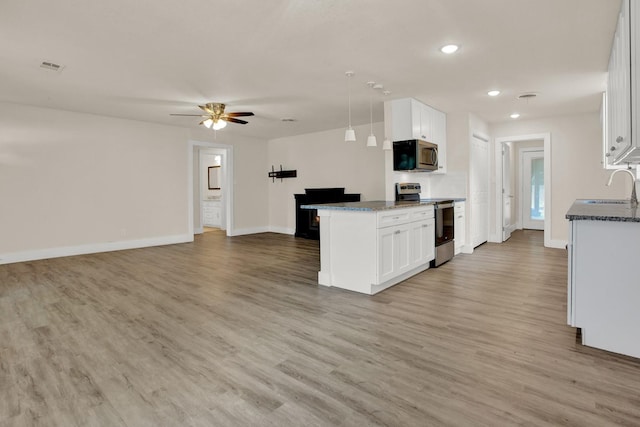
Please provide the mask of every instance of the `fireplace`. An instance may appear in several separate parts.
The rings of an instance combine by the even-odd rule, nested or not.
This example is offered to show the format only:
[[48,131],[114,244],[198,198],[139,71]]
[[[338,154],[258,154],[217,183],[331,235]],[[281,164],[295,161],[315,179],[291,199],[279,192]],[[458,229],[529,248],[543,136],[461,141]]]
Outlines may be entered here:
[[316,210],[308,210],[299,208],[303,205],[327,203],[336,203],[360,201],[360,194],[345,194],[345,188],[314,188],[312,189],[305,189],[305,194],[295,194],[296,206],[296,227],[295,236],[311,239],[319,240],[320,231],[320,221]]

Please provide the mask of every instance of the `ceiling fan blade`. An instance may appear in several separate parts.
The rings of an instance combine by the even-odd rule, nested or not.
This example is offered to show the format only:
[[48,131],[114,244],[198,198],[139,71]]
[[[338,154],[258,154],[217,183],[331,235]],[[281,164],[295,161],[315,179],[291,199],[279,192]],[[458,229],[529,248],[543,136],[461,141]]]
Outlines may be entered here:
[[243,120],[237,119],[230,117],[221,117],[221,120],[228,121],[226,122],[231,122],[241,124],[247,124],[248,122]]
[[214,113],[213,109],[211,109],[209,104],[205,104],[207,105],[199,105],[199,108],[206,112],[206,113],[210,114],[214,114]]
[[254,113],[252,112],[229,112],[231,113],[226,113],[225,116],[230,117],[239,117],[254,116]]
[[209,117],[209,115],[191,114],[170,114],[170,116],[181,116],[198,117]]

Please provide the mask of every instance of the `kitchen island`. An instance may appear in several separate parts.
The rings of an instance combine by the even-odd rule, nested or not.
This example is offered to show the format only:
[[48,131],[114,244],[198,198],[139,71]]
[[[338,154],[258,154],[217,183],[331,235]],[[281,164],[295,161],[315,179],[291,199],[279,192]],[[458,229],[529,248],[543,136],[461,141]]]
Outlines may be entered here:
[[637,264],[640,260],[640,219],[637,214],[638,209],[631,206],[628,200],[576,200],[567,213],[566,218],[570,220],[568,272],[568,298],[567,305],[568,325],[581,328],[582,344],[635,357],[640,357],[640,340],[636,329],[640,322],[640,281]]
[[370,295],[381,291],[427,269],[435,256],[434,201],[408,202],[377,201],[309,205],[301,207],[305,209],[317,209],[320,222],[320,248],[321,268],[317,278],[320,285],[333,286]]

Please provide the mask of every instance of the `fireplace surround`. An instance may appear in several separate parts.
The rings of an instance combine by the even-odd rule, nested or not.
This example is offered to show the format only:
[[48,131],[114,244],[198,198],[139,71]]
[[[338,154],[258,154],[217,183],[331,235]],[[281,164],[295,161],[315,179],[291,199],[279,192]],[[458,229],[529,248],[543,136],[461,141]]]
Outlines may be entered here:
[[303,205],[327,203],[355,202],[360,201],[360,194],[345,194],[345,188],[310,188],[305,190],[305,194],[294,194],[296,205],[296,227],[295,236],[310,239],[319,240],[320,231],[319,230],[320,225],[316,210],[308,210],[299,208]]

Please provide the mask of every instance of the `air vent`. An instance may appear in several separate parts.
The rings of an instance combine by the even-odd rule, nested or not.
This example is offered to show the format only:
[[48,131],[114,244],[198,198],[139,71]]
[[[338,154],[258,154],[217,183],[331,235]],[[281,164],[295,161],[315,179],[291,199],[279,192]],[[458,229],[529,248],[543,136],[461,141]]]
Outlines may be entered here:
[[534,98],[538,96],[537,95],[536,93],[523,93],[518,96],[518,100],[519,99],[529,100]]
[[64,68],[64,66],[54,63],[46,61],[43,61],[40,66],[42,68],[52,71],[61,72]]
[[295,122],[298,121],[294,118],[282,118],[281,121],[284,122]]

